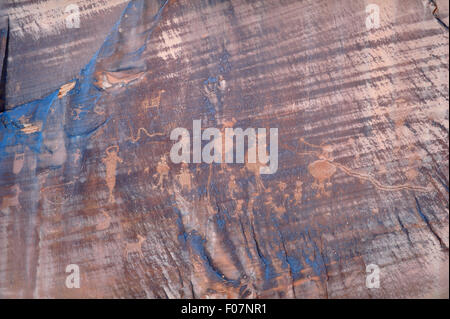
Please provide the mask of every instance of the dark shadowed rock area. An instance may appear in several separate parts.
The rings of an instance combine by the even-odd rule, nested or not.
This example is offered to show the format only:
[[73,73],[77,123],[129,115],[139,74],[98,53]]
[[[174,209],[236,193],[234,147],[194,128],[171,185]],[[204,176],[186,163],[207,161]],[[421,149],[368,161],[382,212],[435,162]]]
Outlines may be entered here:
[[[110,1],[2,0],[0,20],[0,298],[448,298],[449,292],[449,171],[449,62],[448,5],[446,1],[396,0],[391,1],[197,0],[114,0]],[[173,163],[169,155],[175,141],[170,140],[171,131],[178,127],[193,131],[193,120],[202,120],[202,128],[278,128],[278,170],[273,174],[260,174],[261,163],[247,163],[235,163]],[[67,265],[79,265],[80,289],[66,287]],[[379,27],[368,29],[366,7],[370,2],[379,5]],[[380,288],[368,288],[366,282],[368,265],[376,265],[380,272]],[[67,6],[76,3],[80,11],[79,28],[69,24]]]

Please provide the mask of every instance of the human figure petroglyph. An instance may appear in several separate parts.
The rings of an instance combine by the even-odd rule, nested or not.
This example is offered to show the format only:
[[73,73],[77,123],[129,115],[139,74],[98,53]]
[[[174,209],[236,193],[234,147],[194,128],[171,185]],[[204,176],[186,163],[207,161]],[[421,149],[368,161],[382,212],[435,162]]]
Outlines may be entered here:
[[285,206],[284,208],[281,204],[280,206],[276,205],[271,194],[271,189],[269,188],[267,189],[268,195],[265,196],[264,200],[264,204],[270,207],[275,213],[280,214],[284,214],[286,211]]
[[142,245],[145,241],[147,239],[138,234],[137,236],[138,240],[138,242],[126,243],[126,245],[124,251],[124,255],[127,259],[130,253],[138,253],[141,258],[144,258],[144,256],[142,252]]
[[106,167],[106,175],[105,179],[109,190],[109,203],[115,203],[115,199],[113,193],[115,187],[116,181],[116,175],[117,163],[123,163],[123,160],[118,156],[119,148],[118,146],[111,146],[106,149],[106,158],[103,158],[102,161]]
[[15,184],[12,188],[14,192],[14,194],[12,195],[8,195],[3,197],[1,206],[0,207],[0,211],[3,211],[10,208],[21,208],[19,197],[22,192],[19,185]]
[[301,204],[302,198],[302,194],[303,188],[302,190],[303,182],[299,180],[297,180],[295,184],[296,186],[294,190],[294,198],[297,205]]
[[419,168],[421,167],[422,163],[422,156],[420,155],[420,151],[416,151],[412,146],[408,149],[413,153],[409,156],[408,161],[408,168],[406,172],[405,173],[406,178],[410,181],[412,181],[416,180],[419,175]]
[[234,200],[235,200],[235,193],[237,193],[239,189],[239,187],[237,183],[236,182],[236,178],[234,175],[230,175],[228,185],[228,191],[227,189],[230,198]]
[[13,173],[16,175],[20,173],[24,165],[25,158],[25,154],[23,153],[16,153],[15,156],[13,164]]
[[236,201],[236,213],[241,214],[243,213],[243,208],[244,200],[240,199]]
[[258,192],[265,190],[265,187],[260,174],[261,168],[265,167],[269,167],[267,165],[262,163],[257,158],[255,163],[250,163],[249,160],[249,153],[254,152],[256,155],[256,151],[252,149],[256,147],[256,143],[253,145],[249,145],[249,148],[246,153],[244,163],[245,161],[245,169],[249,172],[254,175],[255,179],[257,193]]
[[192,179],[190,171],[187,163],[182,163],[180,172],[177,176],[177,178],[182,189],[185,189],[190,190],[192,187]]
[[76,164],[78,164],[80,160],[81,156],[81,152],[80,149],[77,149],[74,154],[73,161]]
[[336,173],[336,167],[325,160],[318,160],[308,165],[308,170],[315,180],[311,187],[318,190],[316,197],[321,197],[321,195],[325,195],[327,197],[331,196],[331,192],[325,190],[325,186],[329,187],[332,185],[330,181],[332,176]]
[[81,120],[81,116],[80,118],[81,113],[83,113],[83,110],[78,108],[74,108],[72,111],[72,114],[73,120]]
[[154,188],[159,188],[164,191],[164,185],[163,185],[165,180],[168,180],[170,169],[170,168],[167,163],[167,157],[165,154],[160,160],[157,165],[156,172],[153,176],[154,178],[158,178],[158,181]]
[[320,152],[316,152],[316,156],[320,159],[308,165],[308,169],[309,173],[313,176],[314,182],[312,185],[313,188],[318,190],[316,197],[321,197],[321,195],[325,195],[327,197],[331,196],[331,192],[325,190],[325,186],[330,187],[331,185],[331,179],[336,171],[336,167],[329,162],[333,160],[331,156],[333,149],[331,145],[317,145],[307,142],[302,138],[299,139],[299,144],[302,143],[311,147],[320,149]]
[[286,191],[287,187],[287,184],[285,182],[279,181],[277,185],[279,190],[282,197],[283,203],[285,205],[289,197],[289,195]]
[[105,230],[109,228],[111,223],[111,217],[106,211],[102,209],[101,211],[105,218],[96,225],[96,229],[100,231],[103,230]]
[[259,163],[260,162],[254,163],[250,163],[246,162],[245,164],[245,168],[246,170],[254,175],[257,189],[258,191],[265,190],[265,187],[260,174],[260,168],[263,167],[267,167],[267,165]]

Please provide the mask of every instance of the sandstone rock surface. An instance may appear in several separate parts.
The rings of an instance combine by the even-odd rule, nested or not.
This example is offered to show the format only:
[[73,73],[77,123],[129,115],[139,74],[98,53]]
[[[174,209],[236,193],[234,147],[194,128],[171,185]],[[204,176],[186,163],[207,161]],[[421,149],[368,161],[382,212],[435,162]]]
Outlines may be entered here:
[[[417,298],[448,297],[449,185],[449,95],[448,2],[439,0],[437,13],[432,2],[417,0],[372,1],[380,7],[380,27],[367,30],[366,0],[325,1],[259,0],[100,1],[6,0],[0,15],[0,196],[0,298]],[[169,159],[171,131],[178,126],[191,130],[193,121],[201,118],[204,127],[279,128],[279,166],[276,174],[259,176],[254,166],[242,164],[173,164]],[[372,263],[380,268],[380,289],[366,288],[366,267]],[[80,266],[80,289],[66,288],[67,265]],[[66,7],[75,2],[80,10],[80,28],[68,28]]]

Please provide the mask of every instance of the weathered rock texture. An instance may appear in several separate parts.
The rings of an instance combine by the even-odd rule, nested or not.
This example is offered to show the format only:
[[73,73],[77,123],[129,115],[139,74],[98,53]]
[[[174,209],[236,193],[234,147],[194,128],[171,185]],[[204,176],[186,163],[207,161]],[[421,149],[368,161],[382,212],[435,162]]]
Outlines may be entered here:
[[[449,80],[448,2],[438,0],[439,12],[427,1],[395,0],[296,1],[292,0],[69,1],[41,0],[32,1],[6,0],[0,15],[1,103],[0,112],[0,297],[69,298],[220,298],[349,298],[448,297],[449,194],[448,96]],[[276,174],[258,176],[250,164],[173,164],[168,157],[171,146],[170,131],[177,126],[191,129],[193,119],[203,119],[203,127],[279,128],[279,168]],[[74,1],[81,9],[80,29],[67,29],[65,7]],[[365,7],[371,2],[380,5],[380,28],[367,30]],[[80,265],[81,289],[66,289],[66,268],[70,264]],[[380,266],[381,288],[366,289],[366,265]]]

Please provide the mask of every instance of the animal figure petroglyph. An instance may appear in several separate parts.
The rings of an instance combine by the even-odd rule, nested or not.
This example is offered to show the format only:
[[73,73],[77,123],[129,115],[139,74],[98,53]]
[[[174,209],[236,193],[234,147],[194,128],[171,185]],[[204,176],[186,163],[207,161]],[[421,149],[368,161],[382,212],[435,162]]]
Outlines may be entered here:
[[109,228],[111,223],[111,217],[105,210],[101,210],[102,213],[105,217],[102,221],[97,224],[96,229],[100,231],[103,230],[105,230]]
[[135,242],[130,243],[126,243],[126,245],[124,251],[124,255],[127,259],[130,253],[138,253],[141,258],[144,258],[144,256],[142,252],[142,243],[147,239],[138,234],[137,236],[138,240],[138,242],[134,243]]
[[20,173],[24,165],[25,155],[24,153],[19,153],[21,154],[15,154],[15,156],[13,164],[13,173],[17,175],[18,174]]
[[3,197],[1,206],[0,207],[0,211],[15,207],[20,209],[21,207],[19,200],[19,197],[22,192],[19,185],[15,184],[11,189],[15,192],[14,195],[8,195]]
[[149,137],[159,136],[163,136],[165,134],[161,133],[156,133],[150,134],[146,129],[142,127],[138,129],[137,133],[136,138],[133,137],[133,133],[131,125],[130,127],[129,125],[130,129],[130,135],[131,133],[129,140],[130,140],[134,143],[135,143],[141,139],[141,131]]
[[[327,154],[323,152],[319,154],[316,152],[298,152],[286,145],[283,145],[283,147],[299,155],[314,155],[322,159],[332,166],[343,171],[347,175],[363,180],[368,181],[374,185],[377,189],[385,191],[411,190],[417,191],[426,192],[430,191],[430,187],[415,186],[410,184],[394,185],[395,186],[388,185],[384,185],[377,180],[373,177],[367,174],[359,173],[343,165],[336,162],[330,157],[323,156]],[[328,165],[329,175],[332,170]],[[303,139],[300,139],[301,142],[304,142]],[[320,164],[324,167],[326,164]],[[319,167],[318,163],[316,167]]]
[[123,163],[123,160],[118,156],[119,148],[118,146],[109,146],[106,150],[107,157],[102,159],[102,161],[106,167],[106,175],[105,179],[109,190],[109,203],[115,203],[115,199],[113,193],[115,187],[116,181],[116,175],[117,163]]
[[160,160],[157,165],[156,172],[153,176],[154,178],[158,178],[158,181],[154,188],[159,188],[164,191],[164,181],[168,179],[170,168],[167,163],[167,157],[165,154]]
[[317,145],[306,142],[303,138],[300,138],[299,140],[299,144],[303,143],[304,144],[314,148],[317,148],[321,150],[319,154],[319,152],[314,152],[319,159],[329,160],[333,160],[332,156],[331,158],[331,154],[333,151],[333,149],[331,145]]

